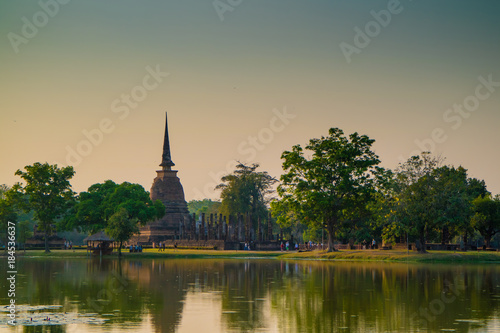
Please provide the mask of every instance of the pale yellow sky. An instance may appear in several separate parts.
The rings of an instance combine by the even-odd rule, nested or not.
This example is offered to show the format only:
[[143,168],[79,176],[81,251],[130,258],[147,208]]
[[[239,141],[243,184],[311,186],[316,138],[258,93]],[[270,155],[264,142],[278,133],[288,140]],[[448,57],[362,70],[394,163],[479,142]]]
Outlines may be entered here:
[[101,1],[71,2],[62,6],[23,43],[13,45],[12,34],[22,37],[30,30],[24,26],[43,10],[36,1],[0,3],[1,58],[0,139],[1,150],[0,183],[11,185],[20,179],[13,174],[17,169],[38,161],[75,166],[74,190],[79,192],[107,179],[139,183],[149,190],[161,159],[165,112],[168,111],[172,157],[184,188],[187,200],[219,197],[213,189],[221,175],[231,171],[235,160],[259,164],[275,178],[281,174],[280,153],[296,144],[306,144],[310,138],[326,135],[330,127],[341,127],[347,134],[356,131],[376,139],[375,148],[385,167],[395,168],[400,159],[419,149],[432,150],[445,156],[448,163],[467,167],[470,176],[485,180],[490,191],[500,194],[499,157],[495,150],[499,143],[500,69],[499,4],[492,1],[443,1],[438,9],[432,1],[401,2],[401,11],[362,48],[347,59],[340,46],[343,42],[356,46],[356,27],[364,27],[375,19],[371,12],[387,10],[387,0],[353,4],[342,1],[273,1],[245,2],[224,14],[222,20],[210,2],[149,3]]

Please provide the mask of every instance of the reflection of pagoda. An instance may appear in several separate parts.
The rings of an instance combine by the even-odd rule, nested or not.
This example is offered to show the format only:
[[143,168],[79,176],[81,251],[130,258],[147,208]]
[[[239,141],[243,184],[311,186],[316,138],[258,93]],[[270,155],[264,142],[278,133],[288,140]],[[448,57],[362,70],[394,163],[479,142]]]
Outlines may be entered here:
[[153,202],[158,199],[165,205],[166,213],[163,218],[148,224],[140,229],[140,236],[132,240],[144,244],[156,243],[167,239],[171,239],[179,233],[179,228],[180,224],[189,219],[187,204],[185,200],[184,193],[180,180],[177,176],[177,171],[170,169],[175,165],[171,158],[168,131],[168,123],[166,118],[163,152],[161,165],[162,169],[157,171],[157,175],[151,188],[151,198]]

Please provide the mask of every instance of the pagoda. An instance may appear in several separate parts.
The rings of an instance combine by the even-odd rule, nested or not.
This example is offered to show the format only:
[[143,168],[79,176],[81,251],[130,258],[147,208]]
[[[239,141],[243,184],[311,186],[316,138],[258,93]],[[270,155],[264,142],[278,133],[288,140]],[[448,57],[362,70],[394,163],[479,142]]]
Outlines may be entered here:
[[157,174],[150,191],[150,196],[153,202],[159,199],[165,206],[166,211],[164,216],[160,219],[149,223],[145,226],[140,228],[140,235],[132,241],[145,245],[174,239],[179,234],[180,226],[189,221],[189,213],[182,185],[177,175],[178,170],[171,170],[175,165],[171,157],[168,130],[168,122],[166,117],[162,160],[160,166],[162,170],[156,170]]

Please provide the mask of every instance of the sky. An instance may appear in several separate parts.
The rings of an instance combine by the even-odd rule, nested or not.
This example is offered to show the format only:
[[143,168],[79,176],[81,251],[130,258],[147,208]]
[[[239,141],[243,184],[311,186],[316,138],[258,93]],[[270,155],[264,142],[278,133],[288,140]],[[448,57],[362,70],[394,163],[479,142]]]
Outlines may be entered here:
[[331,0],[136,0],[38,0],[40,1],[0,1],[0,184],[12,185],[21,179],[14,172],[36,162],[74,166],[76,173],[71,182],[75,192],[85,191],[90,185],[110,179],[118,183],[125,181],[141,184],[148,192],[160,167],[166,111],[168,118],[172,157],[187,200],[220,197],[214,189],[221,176],[232,172],[237,161],[260,164],[260,169],[278,178],[283,173],[280,154],[297,144],[306,145],[310,139],[327,135],[330,127],[339,127],[347,134],[358,132],[376,140],[373,148],[385,167],[393,169],[410,156],[429,150],[446,158],[445,163],[468,169],[469,176],[485,180],[489,191],[500,194],[499,156],[500,132],[500,2],[495,0],[417,0],[363,1]]

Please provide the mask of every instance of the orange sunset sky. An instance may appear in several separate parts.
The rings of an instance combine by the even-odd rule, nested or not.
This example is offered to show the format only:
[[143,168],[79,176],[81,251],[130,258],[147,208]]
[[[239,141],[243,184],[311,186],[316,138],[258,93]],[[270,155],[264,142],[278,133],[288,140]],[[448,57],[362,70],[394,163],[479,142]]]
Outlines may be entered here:
[[500,131],[500,1],[429,0],[409,1],[266,0],[222,1],[96,1],[47,0],[43,1],[1,1],[0,6],[0,111],[0,184],[12,185],[21,179],[13,174],[18,169],[38,161],[75,166],[76,174],[72,182],[75,192],[85,191],[90,185],[109,179],[139,183],[149,190],[161,161],[165,112],[168,116],[172,157],[185,191],[186,200],[219,197],[213,188],[222,175],[232,171],[235,161],[258,164],[276,178],[282,173],[280,153],[296,144],[306,144],[310,138],[326,135],[330,127],[339,127],[348,134],[356,131],[376,140],[374,147],[384,167],[395,168],[400,161],[422,150],[431,150],[446,157],[446,163],[465,166],[471,177],[484,179],[491,193],[500,193],[499,157]]

